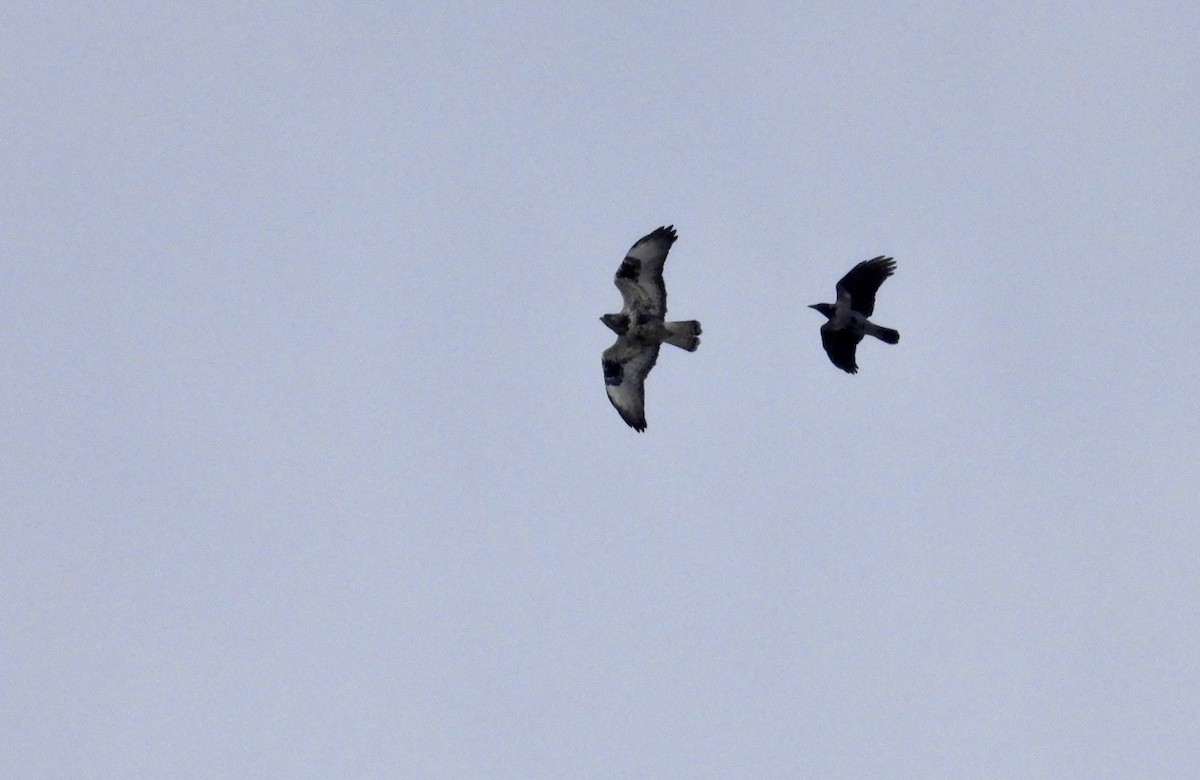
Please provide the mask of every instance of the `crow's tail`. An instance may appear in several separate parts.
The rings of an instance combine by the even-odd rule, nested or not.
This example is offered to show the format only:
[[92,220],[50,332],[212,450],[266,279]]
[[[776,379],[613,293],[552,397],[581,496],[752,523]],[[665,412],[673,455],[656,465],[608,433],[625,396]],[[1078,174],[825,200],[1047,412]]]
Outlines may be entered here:
[[877,325],[873,323],[867,323],[866,333],[875,337],[889,344],[894,344],[898,343],[900,336],[899,332],[893,329]]

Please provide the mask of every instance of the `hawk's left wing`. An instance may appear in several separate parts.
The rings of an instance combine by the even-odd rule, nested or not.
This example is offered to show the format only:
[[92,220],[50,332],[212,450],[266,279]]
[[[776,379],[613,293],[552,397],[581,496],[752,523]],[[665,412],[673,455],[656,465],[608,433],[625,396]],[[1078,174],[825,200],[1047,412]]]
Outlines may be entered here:
[[623,297],[625,311],[642,311],[658,319],[664,319],[666,312],[666,291],[662,273],[667,255],[677,236],[673,226],[665,226],[657,229],[641,239],[631,247],[614,277],[614,282]]
[[644,383],[658,356],[660,345],[640,343],[620,336],[615,343],[601,355],[607,395],[610,401],[627,424],[639,432],[644,431],[647,426],[644,409]]

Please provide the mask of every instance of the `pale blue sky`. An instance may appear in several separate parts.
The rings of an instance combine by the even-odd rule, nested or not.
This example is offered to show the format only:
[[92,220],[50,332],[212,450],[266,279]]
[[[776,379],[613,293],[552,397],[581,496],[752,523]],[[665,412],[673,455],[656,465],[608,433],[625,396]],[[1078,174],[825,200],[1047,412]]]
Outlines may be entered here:
[[[15,778],[1179,778],[1200,767],[1199,385],[1200,9],[1184,3],[953,6],[949,4],[291,4],[13,4],[0,11],[0,516],[0,753]],[[666,269],[672,317],[701,319],[705,338],[696,354],[665,351],[647,386],[647,433],[627,429],[605,398],[599,355],[613,337],[597,318],[621,305],[611,276],[633,240],[670,222],[680,231]],[[900,345],[864,344],[857,377],[835,370],[819,347],[817,303],[856,261],[893,254],[899,271],[880,291],[875,318],[903,333]]]

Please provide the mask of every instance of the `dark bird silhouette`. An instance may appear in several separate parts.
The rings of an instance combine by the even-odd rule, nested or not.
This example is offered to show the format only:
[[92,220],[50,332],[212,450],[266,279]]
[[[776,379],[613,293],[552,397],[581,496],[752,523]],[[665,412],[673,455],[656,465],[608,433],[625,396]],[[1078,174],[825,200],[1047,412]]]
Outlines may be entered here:
[[820,328],[823,347],[832,363],[837,367],[851,374],[857,373],[856,348],[865,335],[871,335],[889,344],[897,344],[900,336],[898,331],[875,324],[867,319],[873,314],[876,293],[883,282],[894,273],[896,265],[891,257],[879,256],[856,265],[836,285],[837,303],[820,303],[809,306],[824,315],[828,319]]
[[602,353],[602,365],[608,398],[626,423],[641,433],[647,426],[644,409],[644,381],[656,362],[661,344],[665,342],[688,351],[695,351],[700,343],[701,326],[698,321],[666,322],[666,291],[662,273],[666,257],[677,236],[672,225],[654,230],[632,246],[615,274],[614,283],[623,296],[624,305],[620,313],[603,315],[600,320],[618,335],[616,342]]

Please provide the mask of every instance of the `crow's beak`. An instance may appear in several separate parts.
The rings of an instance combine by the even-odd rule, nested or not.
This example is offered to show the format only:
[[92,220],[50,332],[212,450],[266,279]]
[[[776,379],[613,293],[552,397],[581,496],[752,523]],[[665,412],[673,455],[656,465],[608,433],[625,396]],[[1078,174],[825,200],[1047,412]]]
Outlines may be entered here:
[[808,305],[807,307],[811,309],[817,309],[817,306],[819,306],[815,304],[813,305]]

